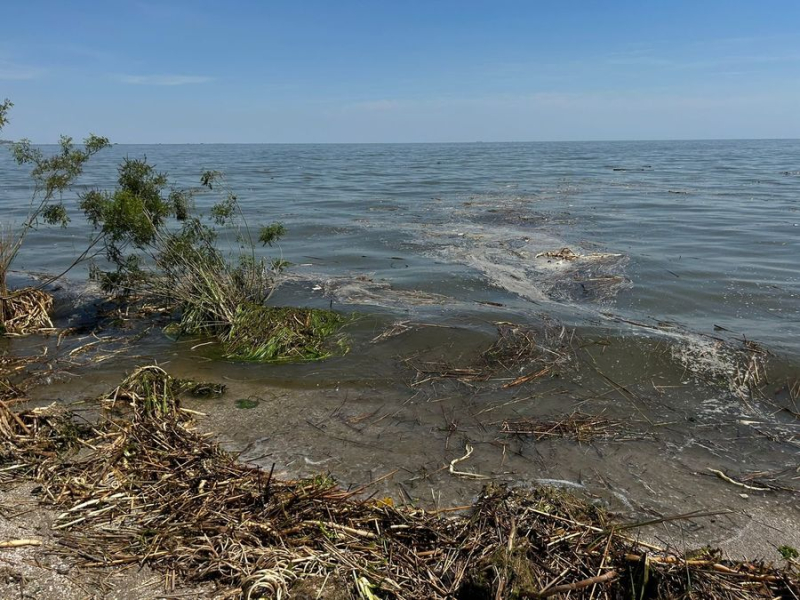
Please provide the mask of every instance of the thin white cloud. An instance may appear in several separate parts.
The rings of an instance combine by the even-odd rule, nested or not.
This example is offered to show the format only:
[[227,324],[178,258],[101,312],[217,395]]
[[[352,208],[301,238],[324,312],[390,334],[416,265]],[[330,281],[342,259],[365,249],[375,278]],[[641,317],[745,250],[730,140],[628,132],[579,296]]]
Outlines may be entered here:
[[708,58],[671,58],[638,51],[633,51],[629,53],[617,53],[610,55],[605,59],[605,63],[615,67],[619,66],[663,68],[675,70],[712,70],[743,65],[766,65],[780,63],[795,63],[800,61],[800,54],[796,53],[768,54],[736,54],[724,53]]
[[636,55],[631,55],[626,57],[622,56],[608,59],[607,63],[611,65],[627,66],[667,67],[676,65],[675,60],[673,60],[638,54]]
[[214,78],[207,76],[185,75],[120,75],[116,78],[122,83],[134,85],[174,86],[197,84],[212,82]]
[[397,100],[387,99],[383,99],[379,100],[358,102],[351,105],[349,107],[358,110],[373,111],[380,112],[393,110],[401,107],[401,103]]
[[165,2],[150,2],[141,1],[133,3],[134,7],[148,18],[160,21],[174,21],[186,23],[196,21],[202,13],[198,11],[184,8]]
[[44,70],[40,68],[27,65],[16,64],[0,60],[0,80],[29,80],[36,79],[44,73]]

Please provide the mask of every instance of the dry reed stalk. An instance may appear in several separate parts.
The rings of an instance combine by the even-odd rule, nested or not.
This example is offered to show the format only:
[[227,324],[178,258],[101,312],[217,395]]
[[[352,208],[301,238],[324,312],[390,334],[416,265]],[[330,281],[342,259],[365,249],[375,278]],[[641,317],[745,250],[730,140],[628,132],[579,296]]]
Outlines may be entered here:
[[582,442],[587,442],[597,438],[611,438],[621,433],[622,422],[609,419],[601,415],[590,415],[578,412],[574,412],[561,419],[555,420],[524,419],[516,421],[503,421],[501,428],[501,433],[505,434],[534,436],[537,440],[551,438],[567,438]]
[[55,330],[49,315],[53,305],[53,297],[45,291],[32,287],[28,287],[10,293],[6,298],[2,299],[5,314],[3,326],[7,335],[26,335],[39,332]]
[[501,388],[509,388],[536,381],[563,369],[572,359],[572,337],[565,328],[546,322],[539,329],[502,321],[497,324],[498,336],[494,343],[482,353],[478,359],[467,365],[457,366],[444,362],[421,362],[412,358],[404,361],[415,373],[412,387],[443,380],[452,380],[471,386],[477,383],[491,381],[504,381]]

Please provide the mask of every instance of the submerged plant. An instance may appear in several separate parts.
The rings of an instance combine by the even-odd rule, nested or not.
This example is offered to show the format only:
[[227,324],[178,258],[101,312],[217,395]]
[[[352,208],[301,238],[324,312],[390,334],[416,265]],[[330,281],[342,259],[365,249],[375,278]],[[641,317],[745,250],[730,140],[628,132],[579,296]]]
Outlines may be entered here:
[[345,319],[337,313],[329,310],[274,307],[250,304],[245,304],[239,307],[230,328],[223,337],[226,357],[246,360],[269,361],[304,360],[317,360],[329,357],[333,352],[326,342],[339,328]]
[[179,410],[178,396],[182,390],[182,381],[172,377],[160,367],[153,365],[149,365],[137,369],[122,381],[113,391],[100,399],[106,407],[114,409],[119,402],[129,403],[136,418],[161,418],[171,415],[177,415]]
[[778,551],[781,555],[786,561],[797,559],[800,555],[797,549],[787,545],[783,545],[778,548]]

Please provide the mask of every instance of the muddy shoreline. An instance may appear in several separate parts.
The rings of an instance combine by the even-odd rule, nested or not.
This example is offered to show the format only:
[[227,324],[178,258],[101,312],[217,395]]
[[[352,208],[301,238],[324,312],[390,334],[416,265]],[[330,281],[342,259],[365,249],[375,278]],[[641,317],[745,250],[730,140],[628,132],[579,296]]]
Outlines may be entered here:
[[[182,580],[209,580],[222,585],[220,590],[193,588],[187,592],[196,596],[239,595],[246,597],[305,597],[324,578],[327,597],[491,597],[550,597],[597,588],[603,598],[639,592],[653,598],[672,597],[689,586],[711,596],[747,598],[763,593],[790,593],[800,584],[790,556],[782,568],[776,562],[738,561],[706,545],[698,552],[665,545],[662,535],[650,536],[647,528],[731,516],[731,510],[717,509],[628,524],[570,493],[543,485],[515,490],[483,480],[481,476],[456,464],[467,460],[472,452],[450,462],[449,476],[479,483],[483,486],[470,506],[424,510],[382,494],[382,484],[391,481],[397,470],[349,491],[336,485],[328,474],[290,480],[274,469],[257,469],[235,459],[194,428],[197,410],[182,405],[178,396],[208,388],[169,376],[161,367],[141,367],[97,400],[105,416],[93,423],[57,404],[14,413],[2,406],[3,480],[8,484],[34,480],[36,488],[17,487],[19,498],[33,491],[45,505],[58,506],[59,514],[37,508],[6,516],[7,533],[19,536],[35,531],[37,536],[4,542],[12,551],[6,585],[31,586],[46,597],[59,578],[72,572],[71,561],[92,569],[88,592],[96,596],[121,597],[115,584],[132,573],[107,568],[114,565],[152,566],[164,574],[168,593],[184,594]],[[136,573],[135,590],[153,586],[156,580],[147,571]],[[35,559],[53,551],[68,562],[36,564]],[[21,529],[14,518],[24,514]],[[553,580],[554,569],[566,569]],[[6,487],[4,500],[14,498]]]
[[[347,490],[369,485],[372,494],[407,510],[447,511],[473,504],[487,482],[525,489],[547,486],[568,491],[626,523],[654,521],[658,524],[636,530],[636,538],[680,556],[706,545],[721,549],[726,560],[781,563],[780,548],[800,548],[800,507],[797,477],[796,379],[792,386],[792,369],[760,347],[705,336],[686,349],[686,336],[662,327],[649,337],[647,324],[630,324],[632,334],[619,336],[596,324],[569,327],[546,316],[520,318],[516,324],[489,315],[502,309],[486,304],[487,326],[478,332],[455,321],[425,319],[423,312],[395,321],[392,313],[364,312],[361,304],[332,305],[346,314],[362,309],[345,327],[351,352],[324,361],[276,365],[221,361],[201,338],[175,339],[163,334],[169,315],[146,311],[140,314],[117,312],[91,292],[62,297],[56,308],[57,335],[5,339],[4,368],[32,409],[56,402],[91,422],[102,413],[96,402],[136,367],[157,362],[176,377],[207,382],[225,392],[184,399],[183,406],[195,413],[197,426],[245,463],[285,479],[331,477]],[[53,538],[45,523],[54,515],[38,508],[29,521],[24,515],[8,522],[10,535],[42,537],[45,547],[7,550],[21,566],[49,553]],[[44,569],[25,576],[44,593],[49,581]],[[98,597],[121,597],[100,583],[90,591]],[[127,581],[125,572],[99,570],[111,581]],[[3,489],[3,499],[15,503],[16,491]],[[23,581],[9,571],[11,587]]]

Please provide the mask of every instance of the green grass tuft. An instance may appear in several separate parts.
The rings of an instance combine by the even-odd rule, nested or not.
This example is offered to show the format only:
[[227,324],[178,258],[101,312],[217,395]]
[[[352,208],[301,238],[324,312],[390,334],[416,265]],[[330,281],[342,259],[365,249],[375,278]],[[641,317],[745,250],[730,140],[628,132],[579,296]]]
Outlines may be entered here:
[[800,555],[797,549],[787,545],[785,545],[778,548],[778,551],[784,559],[788,561],[788,560],[797,559]]
[[345,318],[336,312],[320,309],[280,307],[270,307],[252,304],[245,304],[238,307],[230,328],[222,338],[225,357],[241,360],[280,362],[320,360],[331,356],[335,351],[346,352],[346,346],[340,337],[337,344],[331,344],[330,339],[345,322]]

